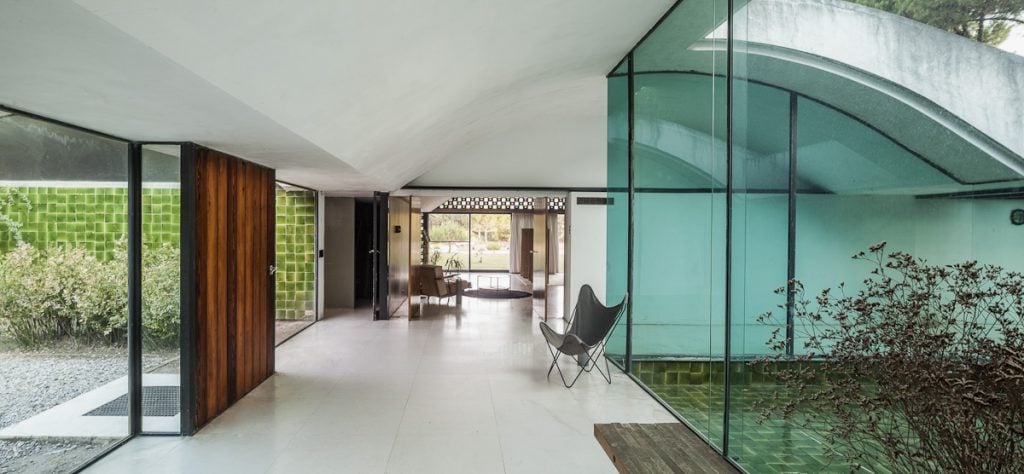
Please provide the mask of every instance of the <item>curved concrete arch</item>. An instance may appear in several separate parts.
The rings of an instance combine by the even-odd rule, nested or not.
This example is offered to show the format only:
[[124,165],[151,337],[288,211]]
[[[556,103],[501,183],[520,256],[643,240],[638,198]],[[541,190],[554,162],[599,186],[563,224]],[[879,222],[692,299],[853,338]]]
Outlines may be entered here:
[[[1024,112],[1024,58],[885,12],[836,0],[754,0],[740,7],[733,18],[735,77],[784,88],[828,105],[867,124],[939,167],[965,185],[1015,180],[1024,175]],[[723,75],[726,52],[724,14],[699,20],[699,6],[690,6],[695,10],[652,40],[658,45],[638,53],[640,70],[670,69]]]

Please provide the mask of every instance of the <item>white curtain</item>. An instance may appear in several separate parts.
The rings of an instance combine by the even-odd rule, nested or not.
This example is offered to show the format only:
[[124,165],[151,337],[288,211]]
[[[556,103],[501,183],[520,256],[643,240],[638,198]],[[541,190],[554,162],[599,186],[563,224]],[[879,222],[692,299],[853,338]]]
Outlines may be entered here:
[[550,274],[559,273],[559,265],[560,259],[558,237],[558,220],[559,214],[555,213],[548,213],[547,218],[547,234],[548,238],[547,259],[547,272]]
[[520,272],[521,252],[521,230],[533,228],[533,217],[532,213],[526,212],[527,213],[517,212],[511,215],[510,255],[510,273],[516,274]]

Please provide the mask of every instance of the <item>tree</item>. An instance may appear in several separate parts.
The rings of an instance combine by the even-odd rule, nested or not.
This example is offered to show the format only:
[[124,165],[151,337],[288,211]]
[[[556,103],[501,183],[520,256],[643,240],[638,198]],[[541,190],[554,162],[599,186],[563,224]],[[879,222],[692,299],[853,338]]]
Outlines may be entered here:
[[958,35],[995,46],[1003,42],[1008,36],[1012,28],[1018,25],[1024,25],[1024,0],[850,0],[856,3],[900,15]]

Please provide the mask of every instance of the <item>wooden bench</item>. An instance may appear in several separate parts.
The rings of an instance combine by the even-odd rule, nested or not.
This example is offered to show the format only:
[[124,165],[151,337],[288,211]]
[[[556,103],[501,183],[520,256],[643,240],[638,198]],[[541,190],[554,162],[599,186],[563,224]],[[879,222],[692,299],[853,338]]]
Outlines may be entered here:
[[620,473],[723,473],[733,474],[739,472],[701,439],[681,423],[627,424],[594,424],[594,435]]

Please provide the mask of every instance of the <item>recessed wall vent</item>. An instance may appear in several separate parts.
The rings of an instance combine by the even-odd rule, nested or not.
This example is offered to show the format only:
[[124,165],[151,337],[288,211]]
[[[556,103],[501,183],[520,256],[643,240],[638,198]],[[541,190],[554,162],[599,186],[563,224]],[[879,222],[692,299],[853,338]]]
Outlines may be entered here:
[[576,205],[614,205],[614,198],[602,197],[577,197]]

